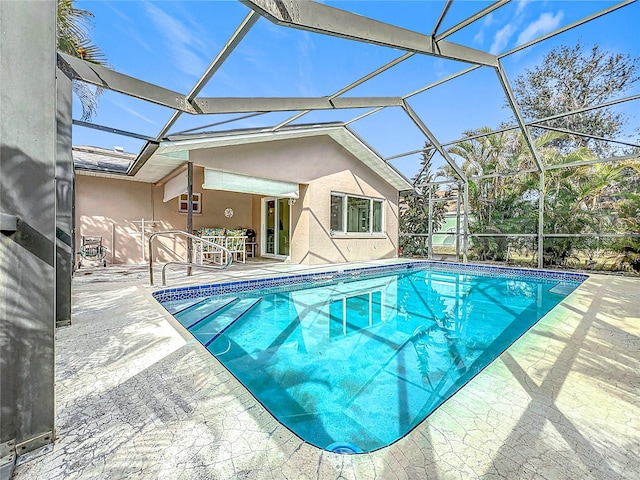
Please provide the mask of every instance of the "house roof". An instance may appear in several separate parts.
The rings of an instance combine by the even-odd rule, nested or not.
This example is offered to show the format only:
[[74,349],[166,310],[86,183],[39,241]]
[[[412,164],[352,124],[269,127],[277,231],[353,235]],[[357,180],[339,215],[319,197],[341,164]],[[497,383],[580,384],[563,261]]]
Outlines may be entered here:
[[98,175],[104,174],[109,175],[126,175],[129,169],[136,157],[134,154],[126,153],[115,150],[109,150],[104,148],[89,146],[74,146],[72,149],[72,155],[75,168],[83,173]]
[[238,130],[223,132],[208,132],[186,135],[174,135],[161,142],[158,148],[145,164],[136,172],[135,177],[138,181],[156,182],[168,176],[188,160],[190,151],[202,149],[212,149],[240,145],[261,143],[289,139],[322,136],[328,136],[343,147],[377,174],[398,190],[405,190],[413,188],[408,180],[391,165],[384,161],[378,154],[347,127],[339,122],[330,124],[304,125],[285,128],[275,131],[268,129],[258,129]]

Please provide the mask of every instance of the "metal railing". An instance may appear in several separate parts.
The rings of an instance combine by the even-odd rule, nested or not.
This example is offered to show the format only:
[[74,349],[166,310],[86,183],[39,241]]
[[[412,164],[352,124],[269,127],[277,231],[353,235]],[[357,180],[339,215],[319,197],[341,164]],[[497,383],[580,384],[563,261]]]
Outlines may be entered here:
[[168,265],[184,265],[195,268],[200,268],[222,270],[228,268],[231,264],[233,259],[230,251],[224,247],[220,245],[184,231],[178,230],[167,230],[153,233],[149,239],[149,269],[150,285],[154,286],[153,273],[153,243],[156,238],[160,236],[164,236],[166,237],[180,235],[213,247],[219,250],[226,255],[226,263],[220,266],[206,265],[183,261],[172,261],[165,264],[162,270],[162,285],[166,286],[166,275],[165,270]]
[[170,261],[163,265],[161,272],[162,286],[166,286],[166,268],[170,265],[182,265],[195,268],[209,269],[218,270],[222,270],[227,268],[231,262],[231,261],[224,265],[220,265],[200,264],[184,261]]

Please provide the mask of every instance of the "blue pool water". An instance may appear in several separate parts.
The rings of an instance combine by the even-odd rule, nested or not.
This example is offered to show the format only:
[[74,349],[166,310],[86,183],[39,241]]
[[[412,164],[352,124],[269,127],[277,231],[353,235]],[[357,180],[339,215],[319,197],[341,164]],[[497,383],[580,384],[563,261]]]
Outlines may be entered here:
[[301,283],[284,292],[282,287],[168,301],[163,304],[278,420],[306,441],[321,448],[344,453],[369,452],[390,444],[405,435],[479,372],[571,292],[581,282],[529,276],[443,271],[423,267],[338,282],[320,278],[321,285]]

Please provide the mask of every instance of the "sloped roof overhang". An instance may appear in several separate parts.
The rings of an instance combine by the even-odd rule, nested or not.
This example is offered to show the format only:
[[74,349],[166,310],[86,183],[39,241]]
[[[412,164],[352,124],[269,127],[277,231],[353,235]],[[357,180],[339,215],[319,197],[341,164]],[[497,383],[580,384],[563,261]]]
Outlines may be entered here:
[[212,149],[240,145],[261,143],[289,139],[322,136],[328,136],[334,140],[396,189],[405,190],[412,188],[411,183],[391,165],[386,162],[348,128],[342,124],[326,124],[317,126],[296,127],[274,131],[270,130],[250,130],[231,132],[219,132],[190,135],[179,135],[170,137],[160,143],[158,148],[149,160],[134,176],[138,181],[151,182],[156,182],[165,177],[189,160],[189,152],[204,149]]

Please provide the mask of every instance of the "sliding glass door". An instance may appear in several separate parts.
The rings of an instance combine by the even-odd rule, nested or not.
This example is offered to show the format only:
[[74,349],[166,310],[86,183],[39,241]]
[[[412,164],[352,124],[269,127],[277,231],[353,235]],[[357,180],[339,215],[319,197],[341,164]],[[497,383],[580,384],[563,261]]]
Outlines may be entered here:
[[263,200],[263,211],[262,251],[264,256],[279,258],[287,258],[290,254],[290,212],[289,199],[285,198],[267,198]]

